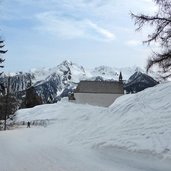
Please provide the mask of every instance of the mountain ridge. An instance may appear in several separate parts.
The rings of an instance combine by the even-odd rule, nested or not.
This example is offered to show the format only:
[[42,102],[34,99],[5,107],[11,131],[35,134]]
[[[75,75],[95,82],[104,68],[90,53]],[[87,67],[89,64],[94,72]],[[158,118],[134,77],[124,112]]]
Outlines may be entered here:
[[[100,66],[96,67],[93,69],[89,70],[84,68],[84,67],[74,63],[68,60],[66,60],[61,63],[55,67],[51,68],[33,69],[29,72],[20,72],[15,74],[13,73],[10,77],[10,89],[12,93],[21,92],[25,91],[27,87],[27,84],[31,81],[36,90],[36,91],[42,98],[44,103],[48,103],[47,102],[49,98],[53,99],[53,103],[54,101],[58,101],[61,97],[66,96],[68,92],[73,91],[76,87],[80,80],[99,80],[97,81],[106,80],[118,80],[119,78],[119,73],[122,72],[123,79],[126,84],[132,75],[138,71],[139,72],[145,74],[144,70],[136,66],[131,67],[119,68],[112,67],[106,66]],[[5,74],[0,78],[0,82],[5,82],[7,85],[7,79],[9,75]],[[20,94],[24,95],[24,93]]]

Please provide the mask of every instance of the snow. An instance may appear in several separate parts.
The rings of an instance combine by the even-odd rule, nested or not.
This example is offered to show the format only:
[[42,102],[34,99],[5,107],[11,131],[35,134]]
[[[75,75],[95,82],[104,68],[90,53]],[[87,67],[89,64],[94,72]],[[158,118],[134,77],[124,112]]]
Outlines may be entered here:
[[[119,98],[108,108],[94,106],[77,104],[72,103],[65,99],[55,104],[40,105],[33,108],[18,110],[16,114],[16,122],[42,120],[48,121],[47,127],[33,126],[30,128],[25,128],[25,126],[21,126],[17,129],[0,133],[0,148],[0,160],[2,171],[17,171],[28,170],[35,171],[39,170],[44,171],[88,171],[155,171],[170,171],[171,165],[171,103],[171,82],[167,82],[156,86],[135,94],[124,95]],[[10,164],[6,163],[11,160]]]
[[[64,72],[63,74],[64,71],[69,71],[71,75],[71,79],[70,82],[77,83],[81,81],[79,80],[88,80],[95,79],[95,77],[101,77],[105,80],[113,79],[114,80],[118,80],[119,78],[119,73],[122,72],[123,78],[123,80],[128,80],[130,76],[134,74],[135,72],[139,71],[143,73],[145,73],[146,72],[142,69],[136,66],[121,68],[112,67],[106,66],[100,66],[96,67],[93,69],[89,69],[82,67],[84,66],[79,66],[79,65],[68,60],[65,60],[60,64],[55,67],[51,68],[44,67],[42,68],[36,69],[34,68],[30,70],[30,73],[35,76],[34,77],[33,81],[34,83],[44,81],[42,80],[46,81],[49,76],[55,73],[58,75],[63,76]],[[150,74],[150,76],[154,77],[157,79],[158,79],[158,75],[156,75],[156,73],[151,71]]]

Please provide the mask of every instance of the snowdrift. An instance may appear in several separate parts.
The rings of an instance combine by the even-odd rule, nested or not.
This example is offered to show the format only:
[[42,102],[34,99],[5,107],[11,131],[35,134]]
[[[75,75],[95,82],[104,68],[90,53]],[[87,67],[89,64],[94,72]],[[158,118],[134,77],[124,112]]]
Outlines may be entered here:
[[97,148],[95,149],[104,148],[124,148],[132,151],[153,153],[163,157],[171,158],[171,87],[171,83],[164,83],[152,88],[149,88],[139,93],[132,95],[124,95],[116,100],[109,108],[95,107],[95,106],[76,104],[69,102],[65,99],[56,104],[42,105],[29,109],[23,109],[16,112],[16,122],[25,121],[31,121],[40,119],[43,120],[48,119],[53,120],[53,124],[49,124],[43,131],[43,135],[57,144],[64,144],[68,146],[80,146],[86,148]]

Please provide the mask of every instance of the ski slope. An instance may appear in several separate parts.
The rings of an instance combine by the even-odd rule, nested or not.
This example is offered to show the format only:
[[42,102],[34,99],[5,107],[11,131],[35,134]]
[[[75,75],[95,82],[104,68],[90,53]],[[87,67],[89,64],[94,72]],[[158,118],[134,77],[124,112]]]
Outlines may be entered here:
[[80,146],[67,145],[63,143],[58,140],[58,134],[56,134],[54,129],[50,126],[49,128],[39,127],[25,128],[23,127],[19,129],[10,131],[2,132],[0,136],[1,141],[0,142],[1,147],[0,150],[0,157],[1,171],[66,171],[170,171],[171,165],[169,160],[161,160],[161,158],[155,157],[151,155],[147,155],[135,153],[131,153],[121,149],[110,148],[104,149],[91,149]]
[[171,126],[171,82],[164,83],[152,88],[147,89],[139,93],[132,95],[125,95],[117,99],[109,108],[105,108],[87,105],[76,104],[69,102],[65,99],[56,104],[41,105],[30,109],[23,109],[16,112],[16,122],[42,120],[48,120],[48,127],[36,126],[31,126],[31,128],[26,128],[26,126],[20,126],[12,131],[0,132],[0,162],[2,171],[21,171],[25,170],[34,171],[88,171],[165,171],[171,171]]

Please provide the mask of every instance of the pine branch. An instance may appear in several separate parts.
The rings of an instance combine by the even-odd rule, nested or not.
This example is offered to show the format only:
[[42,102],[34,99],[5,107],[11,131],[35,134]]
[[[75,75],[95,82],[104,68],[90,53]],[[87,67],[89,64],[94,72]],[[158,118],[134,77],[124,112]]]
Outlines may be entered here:
[[1,58],[0,59],[0,63],[4,62],[6,60]]
[[0,53],[4,54],[5,53],[9,50],[0,50]]
[[6,45],[0,45],[0,48],[2,48]]

